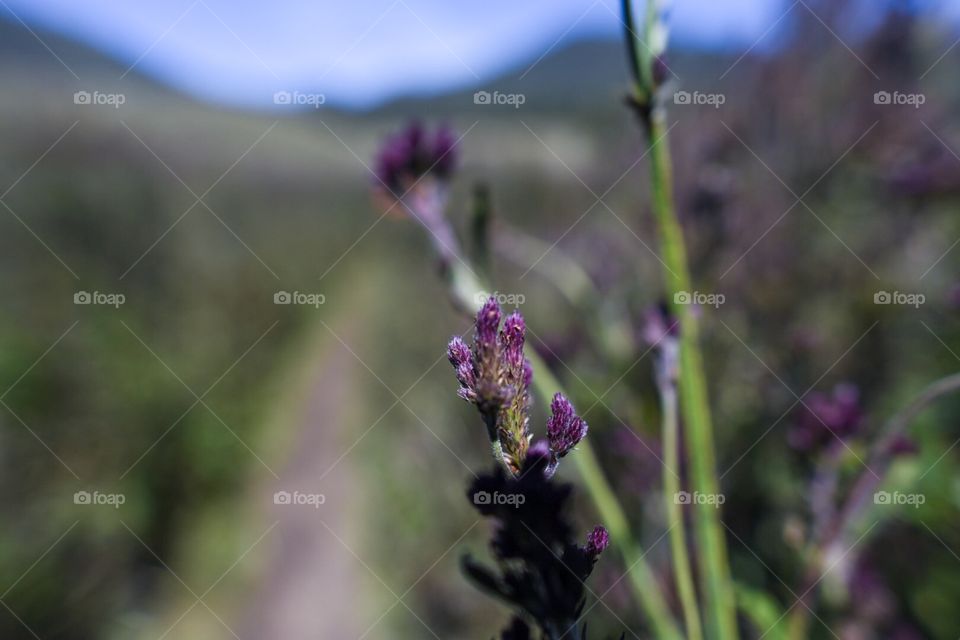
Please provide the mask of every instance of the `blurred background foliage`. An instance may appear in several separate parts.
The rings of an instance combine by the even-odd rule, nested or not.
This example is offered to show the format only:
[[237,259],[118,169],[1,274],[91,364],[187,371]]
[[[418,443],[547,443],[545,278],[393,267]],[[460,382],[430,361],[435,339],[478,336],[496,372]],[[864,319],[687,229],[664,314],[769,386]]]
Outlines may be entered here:
[[[452,123],[464,136],[450,214],[466,235],[473,187],[489,185],[495,218],[497,289],[522,294],[533,346],[547,359],[591,424],[591,438],[656,567],[668,565],[658,483],[656,398],[640,329],[644,311],[660,297],[641,136],[622,101],[627,76],[620,44],[604,41],[558,46],[521,81],[515,72],[487,86],[528,96],[519,111],[474,106],[471,91],[398,101],[368,112],[323,111],[295,116],[224,110],[194,102],[134,74],[122,83],[127,103],[119,110],[73,105],[74,82],[19,24],[0,23],[0,189],[0,306],[0,462],[3,520],[0,542],[0,636],[53,638],[230,637],[268,637],[271,616],[298,616],[321,637],[402,637],[487,638],[505,614],[462,581],[456,563],[465,548],[482,551],[486,535],[462,493],[471,471],[488,465],[487,447],[472,411],[454,398],[454,380],[442,358],[447,339],[470,325],[451,310],[421,229],[392,214],[380,220],[367,169],[379,139],[411,117]],[[785,436],[798,395],[848,380],[859,384],[873,429],[931,380],[958,370],[960,347],[957,291],[960,176],[956,52],[925,73],[954,37],[920,15],[896,14],[849,50],[811,14],[798,13],[793,37],[773,55],[674,54],[677,89],[724,93],[724,106],[670,106],[678,196],[700,290],[724,293],[726,304],[702,312],[734,574],[789,606],[801,577],[789,525],[806,518],[811,461],[788,450]],[[887,511],[860,549],[886,579],[896,617],[934,639],[960,634],[960,537],[956,439],[960,400],[950,399],[924,414],[915,427],[920,453],[896,464],[896,483],[928,496],[922,508]],[[642,627],[612,560],[600,566],[595,593],[610,590],[590,624],[599,633]],[[565,255],[584,270],[597,290],[589,315],[572,305],[552,280],[554,261]],[[106,90],[121,67],[81,46],[44,33],[51,47]],[[283,488],[322,491],[328,503],[314,513],[292,515],[273,506],[271,493]],[[894,88],[927,96],[922,110],[875,105],[873,93]],[[923,292],[922,308],[874,305],[877,290]],[[838,630],[854,623],[850,603],[830,597],[819,615]],[[322,307],[277,306],[272,297],[279,290],[324,293]],[[73,305],[76,291],[122,292],[121,308]],[[124,493],[120,509],[73,504],[80,490]],[[279,603],[293,574],[297,587],[293,614]],[[589,504],[579,504],[584,531],[595,520]],[[847,478],[862,468],[851,455],[843,463]],[[542,430],[544,407],[536,406],[534,431]],[[834,633],[815,623],[815,638]]]

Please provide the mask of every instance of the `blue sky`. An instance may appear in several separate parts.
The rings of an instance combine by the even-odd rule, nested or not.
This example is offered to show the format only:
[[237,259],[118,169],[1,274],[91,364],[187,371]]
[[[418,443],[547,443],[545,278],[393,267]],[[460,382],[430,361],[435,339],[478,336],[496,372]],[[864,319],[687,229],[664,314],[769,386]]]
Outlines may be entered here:
[[[618,37],[618,0],[360,0],[355,2],[322,0],[2,0],[0,14],[14,14],[25,22],[77,38],[113,55],[123,63],[206,100],[249,106],[269,106],[276,90],[324,93],[328,102],[366,107],[399,94],[438,92],[456,87],[476,85],[506,70],[537,59],[542,53],[588,37]],[[672,39],[682,45],[746,49],[767,33],[761,48],[776,38],[776,30],[766,33],[794,2],[782,0],[676,0],[671,13]],[[945,2],[947,9],[960,17],[960,0]],[[789,15],[778,27],[789,23]]]

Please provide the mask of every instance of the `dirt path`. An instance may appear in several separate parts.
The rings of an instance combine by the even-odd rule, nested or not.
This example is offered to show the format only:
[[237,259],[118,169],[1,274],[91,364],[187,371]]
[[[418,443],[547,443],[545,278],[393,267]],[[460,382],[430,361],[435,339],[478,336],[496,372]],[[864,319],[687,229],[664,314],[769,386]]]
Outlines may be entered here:
[[[351,505],[351,495],[356,496],[359,479],[349,455],[339,460],[351,443],[344,443],[343,431],[351,421],[347,411],[356,362],[328,333],[319,355],[307,371],[298,403],[288,417],[301,426],[294,434],[289,457],[283,467],[276,469],[281,479],[256,490],[257,497],[270,506],[264,517],[266,522],[280,522],[263,543],[266,547],[258,553],[263,561],[264,571],[249,596],[236,630],[242,640],[355,639],[364,633],[370,622],[360,620],[357,611],[361,593],[358,576],[358,562],[331,534],[327,526],[345,541],[359,524]],[[273,495],[278,491],[322,494],[325,500],[321,506],[274,504]],[[354,332],[347,326],[338,335],[349,342]]]

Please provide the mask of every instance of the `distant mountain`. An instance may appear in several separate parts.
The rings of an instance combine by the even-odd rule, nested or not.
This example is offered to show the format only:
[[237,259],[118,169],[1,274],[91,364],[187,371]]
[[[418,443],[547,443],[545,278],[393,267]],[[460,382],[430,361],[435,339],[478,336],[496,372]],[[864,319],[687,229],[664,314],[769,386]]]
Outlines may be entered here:
[[[38,72],[64,74],[74,80],[65,66],[70,68],[82,79],[84,75],[97,76],[108,73],[118,77],[125,71],[125,67],[105,54],[77,41],[31,26],[26,26],[7,14],[0,13],[0,67],[7,69],[13,67]],[[63,62],[57,61],[58,56]]]
[[[617,109],[628,85],[628,72],[624,49],[618,40],[560,42],[538,59],[529,61],[493,80],[437,94],[418,94],[394,100],[367,111],[371,113],[441,116],[469,113],[493,115],[499,112],[508,116],[519,102],[525,111],[569,113],[602,109]],[[115,88],[127,92],[150,92],[151,99],[189,101],[193,99],[162,83],[133,70],[120,82],[128,67],[104,53],[69,38],[5,19],[0,19],[0,76],[16,83],[26,82],[37,89],[76,90],[98,88],[105,91]],[[669,64],[683,70],[684,85],[697,85],[691,77],[716,78],[730,63],[729,57],[716,54],[678,53]],[[344,111],[328,104],[322,108],[321,113]],[[313,110],[305,109],[302,114],[309,117]]]

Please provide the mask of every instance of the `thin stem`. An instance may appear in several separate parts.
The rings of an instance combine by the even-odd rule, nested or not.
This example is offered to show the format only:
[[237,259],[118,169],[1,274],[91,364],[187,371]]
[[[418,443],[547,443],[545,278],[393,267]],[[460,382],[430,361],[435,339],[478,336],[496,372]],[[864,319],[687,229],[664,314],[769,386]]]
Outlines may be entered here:
[[683,506],[678,499],[680,490],[679,471],[679,431],[677,413],[677,396],[674,381],[666,381],[659,385],[662,408],[662,425],[664,453],[663,478],[664,500],[668,513],[673,564],[688,638],[692,640],[699,640],[703,638],[698,606],[687,547]]
[[[691,291],[686,248],[674,205],[672,169],[664,110],[657,102],[657,89],[652,67],[651,41],[658,17],[652,0],[648,0],[643,36],[648,42],[640,42],[633,20],[631,0],[622,0],[628,48],[635,60],[633,106],[647,134],[651,167],[652,201],[665,268],[664,275],[666,292],[672,313],[680,322],[680,359],[679,397],[691,472],[692,485],[698,491],[712,495],[720,493],[716,471],[713,429],[699,339],[699,332],[692,305],[680,303],[677,293]],[[716,640],[731,640],[737,637],[737,630],[734,592],[729,569],[726,544],[720,522],[719,508],[704,503],[691,505],[694,510],[695,539],[699,553],[700,573],[707,612],[709,635]]]
[[[675,213],[672,190],[672,169],[666,130],[662,110],[656,109],[649,114],[648,134],[650,145],[654,213],[657,221],[665,265],[665,283],[671,311],[680,323],[680,374],[679,381],[680,399],[693,485],[698,491],[711,495],[719,495],[719,485],[716,473],[713,430],[700,348],[698,323],[691,304],[679,304],[678,293],[691,291],[683,234]],[[719,508],[703,502],[694,506],[695,535],[702,565],[701,573],[706,604],[710,617],[711,637],[722,640],[737,638],[734,597],[729,571],[726,545],[720,523]]]

